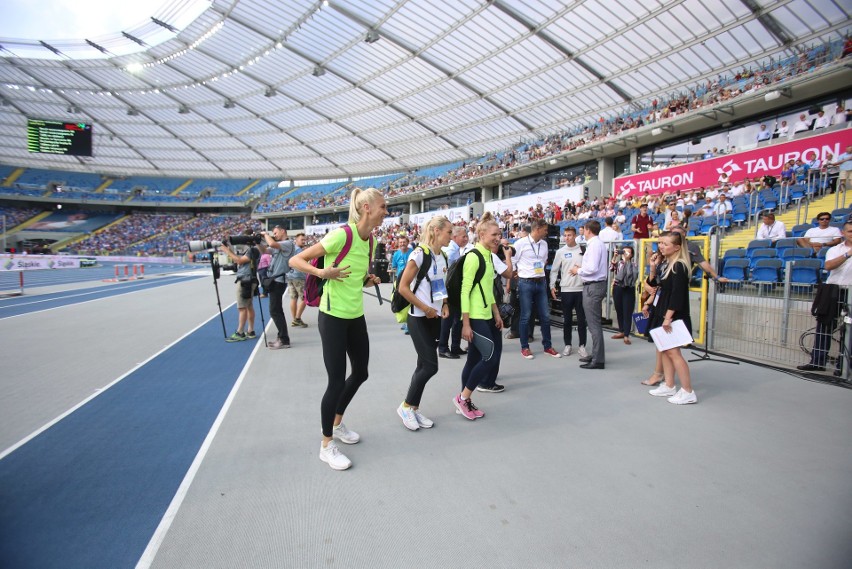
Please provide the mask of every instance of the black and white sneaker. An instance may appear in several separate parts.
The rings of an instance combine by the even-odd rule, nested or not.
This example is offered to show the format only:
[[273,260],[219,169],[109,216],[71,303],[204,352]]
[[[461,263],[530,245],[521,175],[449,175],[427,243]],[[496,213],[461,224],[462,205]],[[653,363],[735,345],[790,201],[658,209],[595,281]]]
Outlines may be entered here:
[[505,391],[505,386],[496,383],[492,386],[477,386],[475,390],[486,393],[497,393]]

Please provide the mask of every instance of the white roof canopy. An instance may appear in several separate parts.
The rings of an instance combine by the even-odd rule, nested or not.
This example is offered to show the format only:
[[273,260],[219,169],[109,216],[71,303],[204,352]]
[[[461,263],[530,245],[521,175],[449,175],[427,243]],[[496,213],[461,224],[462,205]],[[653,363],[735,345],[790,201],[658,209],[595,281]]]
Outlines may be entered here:
[[[850,28],[851,4],[833,0],[490,0],[384,0],[310,1],[214,0],[198,18],[167,41],[124,56],[68,57],[93,48],[83,39],[55,44],[0,39],[0,163],[124,175],[134,174],[191,177],[325,179],[403,171],[432,164],[475,158],[526,139],[583,126],[626,109],[644,107],[651,99],[763,60],[796,55],[800,47],[843,38]],[[26,148],[26,118],[93,122],[94,158],[29,154]],[[18,57],[17,52],[31,54],[34,45],[44,51],[44,58]],[[129,40],[120,33],[102,44],[113,46]]]

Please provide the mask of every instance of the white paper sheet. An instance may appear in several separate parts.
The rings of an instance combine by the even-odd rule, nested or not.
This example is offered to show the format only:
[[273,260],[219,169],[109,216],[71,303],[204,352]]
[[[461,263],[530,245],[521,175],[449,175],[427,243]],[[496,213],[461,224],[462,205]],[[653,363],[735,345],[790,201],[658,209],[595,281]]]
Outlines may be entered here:
[[672,332],[668,333],[661,327],[655,328],[650,330],[651,336],[658,350],[662,352],[673,348],[680,347],[691,343],[694,341],[690,333],[682,320],[674,320],[671,326]]

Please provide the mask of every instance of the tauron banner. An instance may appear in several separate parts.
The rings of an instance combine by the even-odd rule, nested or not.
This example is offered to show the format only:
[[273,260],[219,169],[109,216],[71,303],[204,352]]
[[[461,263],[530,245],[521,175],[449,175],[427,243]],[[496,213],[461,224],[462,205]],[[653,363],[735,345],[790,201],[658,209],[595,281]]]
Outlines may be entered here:
[[726,173],[731,181],[738,181],[748,177],[754,180],[766,175],[772,175],[777,177],[783,166],[789,160],[806,159],[813,151],[820,161],[825,161],[829,153],[836,159],[848,146],[852,145],[852,129],[846,128],[824,134],[807,137],[783,143],[778,143],[748,151],[732,154],[649,172],[620,177],[614,180],[614,195],[620,198],[628,196],[656,194],[705,187],[716,186],[722,173]]

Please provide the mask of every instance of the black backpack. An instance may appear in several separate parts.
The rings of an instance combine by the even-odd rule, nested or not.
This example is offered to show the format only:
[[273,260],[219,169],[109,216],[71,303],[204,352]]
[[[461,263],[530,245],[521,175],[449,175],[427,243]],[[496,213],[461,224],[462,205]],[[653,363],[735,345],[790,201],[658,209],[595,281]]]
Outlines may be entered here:
[[448,298],[447,300],[451,310],[461,312],[461,290],[463,271],[463,267],[465,260],[469,255],[473,254],[478,258],[479,264],[474,277],[473,286],[478,286],[482,297],[484,308],[488,306],[481,283],[483,277],[485,272],[485,260],[482,254],[476,249],[471,249],[451,265],[447,273],[446,284]]
[[[428,277],[427,271],[431,268],[432,256],[427,247],[423,245],[416,246],[423,251],[424,255],[423,261],[419,269],[415,279],[415,285],[412,291],[416,293],[421,283],[425,279],[431,281]],[[393,313],[398,313],[408,308],[410,304],[406,298],[398,291],[402,273],[401,271],[396,277],[391,298],[391,309]],[[445,253],[441,252],[442,256]]]

